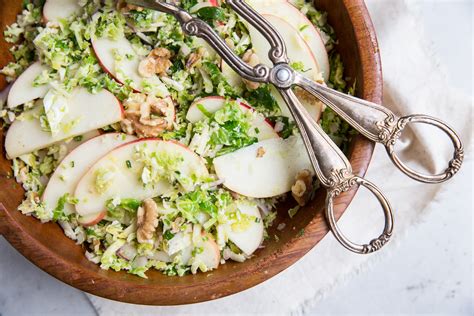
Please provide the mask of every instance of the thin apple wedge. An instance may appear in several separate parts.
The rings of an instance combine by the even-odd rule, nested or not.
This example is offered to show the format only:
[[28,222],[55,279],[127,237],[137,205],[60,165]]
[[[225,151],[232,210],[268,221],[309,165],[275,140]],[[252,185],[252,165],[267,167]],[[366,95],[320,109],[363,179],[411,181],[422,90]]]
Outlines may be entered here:
[[194,265],[198,267],[203,269],[203,273],[217,268],[220,262],[220,257],[221,259],[219,248],[217,244],[213,238],[211,234],[203,234],[202,239],[197,245],[201,251],[197,251],[193,258],[191,259]]
[[263,240],[264,228],[260,212],[256,205],[247,201],[237,201],[237,207],[243,216],[240,216],[240,221],[233,224],[228,227],[227,234],[230,241],[231,241],[248,256],[252,254],[261,244]]
[[[130,85],[135,91],[139,92],[143,91],[143,87],[146,82],[160,82],[160,79],[155,75],[149,78],[144,78],[139,74],[138,70],[141,59],[134,50],[132,45],[124,35],[115,40],[104,37],[102,38],[95,38],[91,39],[92,47],[102,69],[114,78],[119,83],[123,84],[127,81],[131,81]],[[163,84],[163,90],[161,93],[160,97],[164,97],[169,95],[169,93]]]
[[[303,74],[312,80],[315,80],[321,77],[319,66],[316,59],[308,45],[301,36],[300,36],[295,28],[283,19],[277,16],[268,14],[263,14],[264,18],[277,29],[284,40],[287,48],[288,57],[292,63],[296,63],[300,64],[304,72]],[[263,35],[257,30],[253,26],[249,25],[249,32],[254,51],[258,55],[260,62],[266,65],[273,66],[268,56],[268,52],[270,51],[270,45]]]
[[67,18],[73,14],[81,10],[81,7],[78,0],[46,0],[43,7],[43,16],[46,22],[54,21],[58,21]]
[[325,81],[329,80],[330,68],[329,60],[325,44],[320,32],[305,15],[292,4],[285,0],[248,0],[248,2],[258,13],[265,15],[273,15],[282,19],[291,25],[307,44],[317,61],[319,68]]
[[96,94],[92,94],[83,88],[75,88],[67,99],[67,111],[60,123],[61,129],[54,135],[50,132],[43,130],[40,123],[39,117],[44,107],[38,105],[33,109],[24,113],[22,120],[15,120],[8,130],[5,142],[5,147],[8,157],[12,159],[24,154],[47,147],[62,140],[70,138],[121,121],[123,117],[123,111],[122,106],[118,99],[111,93],[107,90],[103,90]]
[[[300,90],[295,90],[297,95],[298,99],[308,112],[313,119],[318,123],[325,108],[324,104],[315,97],[304,91]],[[276,88],[272,86],[271,89],[271,94],[275,99],[281,110],[283,115],[293,120],[293,118],[287,104],[285,102]]]
[[183,145],[174,142],[155,139],[143,139],[128,143],[113,150],[97,161],[81,179],[76,187],[74,195],[78,200],[76,207],[77,213],[82,216],[99,213],[104,210],[108,200],[115,198],[131,198],[142,200],[168,193],[172,188],[169,182],[160,172],[161,168],[166,169],[169,176],[173,175],[185,191],[191,191],[194,187],[194,179],[208,178],[209,174],[204,162],[200,157]]
[[240,88],[243,86],[243,82],[241,76],[230,67],[226,62],[222,60],[221,62],[221,66],[220,66],[222,74],[231,86],[235,88]]
[[295,177],[298,172],[304,169],[313,170],[312,166],[303,143],[301,137],[297,136],[292,136],[287,139],[276,138],[259,142],[229,154],[218,157],[214,159],[214,165],[217,176],[224,181],[223,185],[229,189],[239,194],[250,197],[257,198],[264,198],[277,196],[289,192],[295,181]]
[[27,102],[44,97],[50,88],[51,87],[47,84],[34,87],[34,80],[44,71],[48,70],[48,66],[42,65],[39,61],[32,64],[15,80],[10,89],[7,100],[7,108],[14,108]]
[[[225,98],[218,96],[210,96],[198,100],[193,103],[190,107],[187,113],[186,119],[192,123],[198,122],[206,117],[200,108],[202,106],[206,111],[210,113],[214,113],[224,107],[226,100]],[[256,137],[260,140],[263,140],[273,138],[279,138],[278,134],[274,130],[273,126],[266,120],[264,116],[258,113],[255,113],[255,117],[252,123],[251,131],[252,135]],[[244,111],[249,111],[254,112],[254,109],[248,105],[242,102],[238,102],[243,112]]]
[[79,216],[78,221],[81,225],[86,227],[91,226],[93,226],[97,224],[103,219],[104,219],[107,213],[106,211],[102,211],[100,212],[95,214],[91,214],[84,216]]
[[[58,202],[58,200],[66,194],[73,196],[76,187],[80,179],[95,162],[114,148],[137,139],[136,137],[118,133],[109,133],[93,138],[79,146],[67,155],[59,165],[51,177],[43,193],[42,199],[47,209],[54,209]],[[67,203],[64,208],[64,212],[66,215],[74,213],[74,207]]]

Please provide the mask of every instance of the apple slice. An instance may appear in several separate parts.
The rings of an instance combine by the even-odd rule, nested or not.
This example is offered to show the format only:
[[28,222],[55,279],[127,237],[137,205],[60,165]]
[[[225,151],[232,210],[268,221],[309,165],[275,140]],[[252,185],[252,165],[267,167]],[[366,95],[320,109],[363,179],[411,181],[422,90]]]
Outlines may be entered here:
[[[298,99],[305,108],[316,122],[319,122],[321,115],[325,108],[324,104],[315,97],[311,95],[303,94],[301,95],[297,93]],[[281,110],[283,115],[293,120],[293,117],[286,103],[276,88],[273,85],[271,88],[271,94],[275,99]]]
[[[91,41],[94,52],[102,68],[118,82],[124,84],[126,79],[130,79],[133,83],[132,85],[134,89],[140,89],[143,78],[139,75],[138,70],[139,63],[140,61],[130,42],[123,36],[115,40],[104,37],[105,38],[96,38]],[[116,52],[122,56],[128,56],[129,58],[124,57],[119,66],[117,64],[115,54]]]
[[[169,92],[165,86],[160,80],[158,76],[155,75],[150,78],[143,78],[138,72],[139,64],[141,60],[139,55],[135,52],[131,43],[127,40],[125,36],[122,36],[115,40],[104,37],[105,38],[93,38],[91,41],[94,52],[102,69],[114,78],[119,83],[123,84],[128,80],[132,81],[130,85],[136,92],[142,92],[144,82],[156,82],[162,84],[162,90],[160,97],[165,97],[169,95]],[[117,52],[120,55],[121,61],[117,62],[116,57]]]
[[[42,199],[47,209],[54,209],[61,197],[68,193],[70,196],[74,196],[74,191],[80,179],[97,160],[113,149],[128,142],[136,140],[136,137],[118,133],[111,133],[95,137],[79,146],[64,158],[51,177],[47,185],[43,194]],[[71,204],[66,204],[64,210],[66,215],[73,214],[74,208]]]
[[235,88],[239,88],[243,86],[243,82],[241,76],[230,67],[227,63],[222,60],[221,63],[221,71],[223,75],[231,86]]
[[277,196],[289,192],[295,181],[295,177],[298,172],[304,169],[313,170],[312,166],[303,143],[301,137],[297,136],[293,136],[287,139],[276,138],[263,141],[241,149],[229,154],[218,157],[214,159],[214,165],[217,176],[224,181],[223,185],[229,189],[239,194],[250,197],[257,198],[264,198]]
[[238,201],[237,206],[241,213],[247,216],[255,217],[255,220],[252,220],[248,223],[237,223],[228,227],[227,234],[229,239],[248,256],[250,255],[259,247],[263,240],[264,227],[260,212],[256,205],[248,201]]
[[78,0],[46,0],[43,9],[43,16],[46,22],[53,21],[58,21],[62,19],[66,19],[73,14],[81,10],[81,7]]
[[[199,106],[203,106],[209,113],[215,113],[225,105],[226,99],[222,97],[218,96],[210,96],[198,100],[193,103],[190,107],[187,113],[186,119],[192,123],[195,123],[205,118],[205,114],[199,109]],[[251,128],[252,134],[260,140],[263,140],[273,138],[279,138],[278,134],[274,130],[271,124],[266,120],[264,116],[259,113],[256,113]],[[248,105],[242,102],[238,102],[243,111],[249,111],[254,112],[254,109]]]
[[8,95],[7,104],[8,108],[14,108],[27,102],[44,97],[50,88],[48,84],[37,86],[38,87],[33,86],[34,80],[44,71],[48,70],[47,66],[43,65],[39,62],[35,62],[28,67],[15,81],[11,87]]
[[85,216],[81,216],[78,218],[78,222],[83,226],[87,227],[89,226],[93,226],[99,223],[100,221],[104,219],[107,213],[107,211],[101,211],[101,212],[94,214],[87,215]]
[[15,120],[8,130],[5,141],[5,148],[8,156],[12,159],[24,154],[47,147],[62,140],[70,138],[121,121],[123,117],[123,110],[120,102],[113,94],[106,90],[102,90],[96,94],[92,94],[83,88],[76,88],[72,92],[67,100],[67,112],[61,122],[61,128],[59,132],[53,136],[50,132],[44,131],[41,126],[38,118],[43,108],[42,106],[37,106],[33,109],[24,113],[24,120]]
[[93,138],[101,135],[100,131],[98,130],[93,130],[82,135],[78,136],[78,138],[75,137],[71,139],[65,140],[61,143],[66,146],[67,152],[68,154],[81,145],[89,140]]
[[192,260],[193,263],[198,263],[203,264],[206,268],[206,272],[217,268],[220,262],[220,252],[219,248],[217,244],[214,240],[211,234],[203,234],[202,241],[196,245],[202,249],[202,252],[197,252]]
[[[283,19],[273,15],[267,14],[263,14],[263,17],[277,29],[284,40],[286,44],[288,56],[291,62],[295,62],[302,63],[303,69],[306,70],[303,74],[312,80],[320,79],[320,71],[319,66],[311,50],[307,44],[299,34],[296,29]],[[261,63],[271,66],[273,65],[268,56],[270,49],[270,45],[263,35],[257,30],[253,26],[249,25],[249,32],[254,51],[258,56]]]
[[[113,150],[97,161],[81,179],[76,187],[74,195],[78,200],[76,210],[79,215],[97,214],[104,210],[107,201],[113,198],[133,198],[141,200],[162,195],[171,191],[171,185],[164,179],[152,184],[144,185],[143,179],[147,178],[143,171],[145,166],[143,162],[137,160],[137,151],[141,150],[157,157],[171,158],[178,163],[176,173],[185,178],[199,179],[210,176],[203,160],[193,152],[183,145],[174,142],[155,139],[143,139],[128,143]],[[194,183],[180,183],[186,191],[194,189]]]
[[330,73],[330,66],[327,51],[322,37],[320,32],[306,16],[297,8],[286,0],[272,0],[268,1],[256,0],[248,0],[249,4],[259,13],[265,15],[273,15],[278,17],[289,23],[305,41],[318,62],[319,69],[322,73],[322,77],[327,81]]

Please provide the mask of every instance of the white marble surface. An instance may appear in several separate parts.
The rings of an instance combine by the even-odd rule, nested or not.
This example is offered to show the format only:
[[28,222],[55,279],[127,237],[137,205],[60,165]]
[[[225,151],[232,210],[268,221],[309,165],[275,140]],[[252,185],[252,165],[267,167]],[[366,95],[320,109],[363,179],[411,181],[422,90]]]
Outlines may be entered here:
[[[307,313],[314,314],[412,314],[425,313],[473,315],[472,234],[472,160],[455,181],[455,189],[461,199],[457,201],[446,201],[421,224],[407,235],[410,241],[405,242],[401,248],[373,266],[369,273],[363,273],[355,277],[350,283],[328,294],[324,300]],[[81,292],[61,283],[40,270],[19,255],[4,239],[0,238],[0,316],[21,315],[62,315],[66,314],[85,315],[96,314],[89,302]],[[423,23],[427,29],[427,34],[433,41],[433,46],[440,58],[441,67],[445,69],[449,79],[458,86],[461,92],[472,94],[472,70],[473,4],[471,0],[432,0],[420,1],[423,12]]]

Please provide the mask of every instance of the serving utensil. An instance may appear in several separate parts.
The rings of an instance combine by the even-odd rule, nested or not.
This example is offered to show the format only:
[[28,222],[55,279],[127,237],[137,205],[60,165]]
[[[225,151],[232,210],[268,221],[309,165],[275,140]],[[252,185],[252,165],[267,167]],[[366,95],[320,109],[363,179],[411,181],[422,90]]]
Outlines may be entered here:
[[[387,243],[392,235],[393,225],[392,209],[387,199],[379,189],[370,181],[353,174],[351,165],[343,153],[315,121],[301,104],[292,90],[293,85],[299,86],[315,96],[332,109],[363,135],[369,139],[383,144],[394,164],[404,173],[413,179],[427,183],[441,183],[451,178],[460,169],[464,154],[462,143],[455,131],[442,121],[426,115],[410,115],[399,118],[385,107],[341,93],[304,77],[290,67],[285,44],[282,38],[272,25],[242,0],[227,0],[226,3],[243,18],[263,34],[270,44],[269,58],[275,66],[271,67],[262,64],[252,67],[239,58],[207,23],[192,16],[184,10],[171,3],[157,0],[126,0],[131,4],[172,14],[180,23],[184,32],[188,35],[197,36],[206,40],[230,67],[246,80],[263,83],[271,83],[276,87],[287,104],[299,129],[315,172],[322,185],[327,189],[326,206],[326,217],[330,227],[337,240],[345,247],[354,252],[364,254],[377,251]],[[395,152],[395,145],[407,123],[426,123],[439,128],[449,136],[455,148],[453,156],[443,174],[425,175],[411,169],[399,159]],[[356,185],[364,186],[374,194],[382,207],[385,218],[385,225],[382,234],[367,244],[360,245],[352,242],[344,236],[338,227],[334,216],[333,199],[341,193],[349,190]]]

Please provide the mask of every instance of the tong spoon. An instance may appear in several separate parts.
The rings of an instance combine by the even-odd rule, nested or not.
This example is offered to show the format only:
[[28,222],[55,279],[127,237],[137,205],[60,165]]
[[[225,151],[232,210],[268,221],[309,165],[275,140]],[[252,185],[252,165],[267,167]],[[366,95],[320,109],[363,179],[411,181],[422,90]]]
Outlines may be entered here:
[[[327,190],[325,214],[331,230],[338,241],[346,248],[356,253],[366,254],[379,250],[390,240],[393,229],[393,220],[392,209],[387,199],[379,189],[369,181],[353,174],[351,164],[340,149],[311,117],[291,89],[293,85],[298,85],[321,100],[363,135],[373,141],[384,144],[391,159],[398,168],[413,179],[428,183],[440,183],[452,177],[460,168],[464,155],[462,143],[454,130],[439,120],[425,115],[412,115],[399,118],[383,106],[343,94],[304,77],[290,67],[285,44],[282,38],[272,25],[242,0],[227,0],[226,3],[244,19],[262,33],[270,44],[269,58],[275,66],[271,67],[262,64],[252,67],[242,61],[208,24],[169,2],[157,0],[126,0],[131,4],[172,14],[179,22],[186,35],[197,36],[207,41],[229,66],[243,78],[253,82],[270,83],[276,87],[287,104],[299,129],[317,177]],[[436,175],[423,175],[407,167],[394,153],[395,144],[405,126],[410,123],[426,123],[438,127],[449,136],[455,148],[453,158],[444,172]],[[364,186],[375,195],[383,210],[385,218],[384,229],[380,236],[363,245],[352,242],[340,231],[334,215],[333,202],[334,198],[357,185]]]

